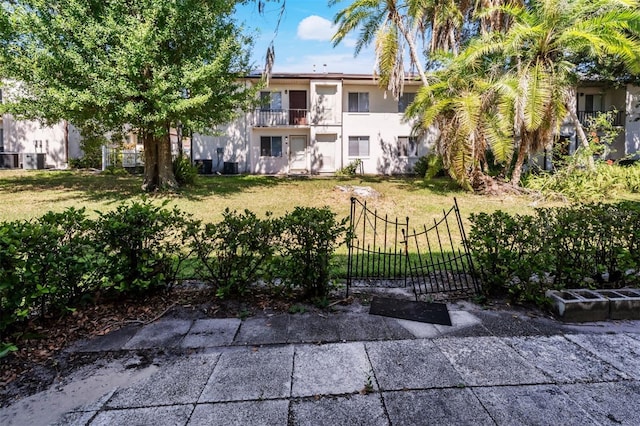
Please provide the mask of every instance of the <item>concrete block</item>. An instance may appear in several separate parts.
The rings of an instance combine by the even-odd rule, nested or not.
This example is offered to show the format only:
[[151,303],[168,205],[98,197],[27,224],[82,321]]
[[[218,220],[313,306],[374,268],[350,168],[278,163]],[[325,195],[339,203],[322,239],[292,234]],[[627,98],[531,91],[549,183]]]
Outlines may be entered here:
[[640,290],[634,289],[619,289],[615,290],[595,290],[596,293],[609,300],[609,318],[615,320],[636,320],[640,319]]
[[195,426],[205,425],[216,426],[243,425],[268,426],[277,425],[286,425],[288,420],[288,414],[289,400],[273,400],[271,401],[263,401],[241,402],[209,404],[198,404],[193,412],[188,424]]
[[128,341],[142,328],[138,326],[128,326],[81,343],[70,350],[74,352],[95,352],[116,351],[121,350]]
[[609,316],[609,300],[605,298],[593,291],[585,289],[576,289],[559,291],[555,290],[547,290],[546,295],[550,300],[554,310],[563,321],[572,322],[590,322],[606,320]]
[[510,386],[502,387],[484,387],[474,388],[473,392],[497,424],[544,425],[554,424],[559,425],[569,425],[582,426],[586,424],[596,424],[592,418],[565,393],[558,387],[554,385],[537,385],[517,387]]
[[291,408],[293,424],[302,426],[331,425],[360,425],[365,426],[388,425],[379,393],[364,395],[357,394],[344,397],[323,397],[316,399],[299,400],[291,403]]
[[[294,362],[292,396],[296,397],[305,396],[341,394],[360,392],[365,386],[370,376],[372,379],[372,368],[366,354],[364,344],[360,343],[345,343],[341,344],[330,344],[319,346],[304,345],[296,347]],[[375,379],[372,385],[376,388]]]
[[199,399],[199,402],[238,401],[280,398],[288,397],[290,393],[294,351],[293,346],[278,348],[257,348],[253,349],[245,348],[239,351],[223,353]]
[[196,320],[188,333],[181,342],[182,348],[197,348],[227,346],[232,343],[237,331],[240,326],[241,320],[236,318],[224,318],[222,319],[208,319]]
[[413,391],[385,392],[381,393],[392,425],[421,426],[426,424],[441,425],[496,425],[484,409],[478,400],[469,388],[454,388],[452,389],[437,389]]
[[163,366],[153,375],[129,387],[117,391],[111,399],[107,402],[106,406],[112,408],[142,407],[166,405],[195,403],[202,392],[219,358],[219,353],[210,355],[199,355],[181,358],[171,364]]
[[194,409],[194,405],[173,405],[171,406],[138,408],[103,411],[99,412],[91,423],[91,426],[113,426],[120,425],[153,426],[162,425],[171,426],[186,425],[189,418]]
[[451,387],[461,384],[463,380],[453,366],[431,340],[406,340],[401,341],[369,342],[365,345],[378,382],[382,390],[422,389],[430,388]]
[[545,376],[540,370],[533,366],[499,338],[495,337],[468,337],[464,338],[445,338],[434,340],[436,345],[443,353],[462,377],[464,384],[474,386],[528,384],[550,383],[550,379]]
[[538,368],[553,379],[555,383],[569,383],[622,380],[628,378],[617,369],[597,358],[585,349],[561,336],[538,336],[534,337],[515,337],[505,340],[511,346],[532,365]]
[[161,320],[146,326],[141,329],[124,345],[123,349],[137,349],[160,348],[173,347],[177,346],[181,339],[189,330],[192,324],[192,320],[182,320],[172,319],[170,320]]

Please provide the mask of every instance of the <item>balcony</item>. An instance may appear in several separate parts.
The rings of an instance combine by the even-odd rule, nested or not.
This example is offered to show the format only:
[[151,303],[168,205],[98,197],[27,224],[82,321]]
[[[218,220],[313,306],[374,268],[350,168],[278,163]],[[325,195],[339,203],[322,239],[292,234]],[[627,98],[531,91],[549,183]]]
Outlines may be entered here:
[[[588,126],[590,120],[596,118],[600,114],[613,111],[578,111],[577,113],[579,121],[584,126]],[[624,127],[625,123],[625,111],[617,111],[612,116],[612,125],[617,126]]]
[[309,126],[309,113],[307,109],[258,109],[254,111],[253,127],[270,127],[293,126]]

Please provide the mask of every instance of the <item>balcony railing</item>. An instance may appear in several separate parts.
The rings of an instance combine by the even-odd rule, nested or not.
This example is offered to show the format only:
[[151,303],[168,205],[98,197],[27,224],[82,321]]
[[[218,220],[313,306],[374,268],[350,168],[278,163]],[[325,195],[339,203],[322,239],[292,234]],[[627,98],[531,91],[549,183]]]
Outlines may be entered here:
[[[608,111],[578,111],[577,113],[580,123],[584,126],[588,126],[590,121],[595,118],[600,114],[606,113]],[[612,114],[612,126],[624,126],[625,120],[625,115],[624,111],[618,111]]]
[[259,109],[254,112],[254,120],[253,125],[259,127],[295,126],[305,126],[309,124],[308,109]]

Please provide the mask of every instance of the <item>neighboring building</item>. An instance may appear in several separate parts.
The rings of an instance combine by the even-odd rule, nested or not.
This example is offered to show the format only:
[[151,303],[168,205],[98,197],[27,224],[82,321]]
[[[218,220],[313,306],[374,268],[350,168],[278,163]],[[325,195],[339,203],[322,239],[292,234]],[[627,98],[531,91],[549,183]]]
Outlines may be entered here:
[[[70,158],[76,158],[82,155],[80,148],[80,134],[73,126],[64,121],[52,126],[44,126],[36,121],[16,120],[9,114],[0,115],[0,168],[66,168]],[[0,103],[2,99],[2,92],[0,88]]]
[[[606,158],[614,160],[625,158],[638,158],[640,151],[640,87],[629,84],[616,87],[607,82],[585,81],[580,84],[576,90],[576,110],[578,117],[585,128],[588,126],[590,118],[594,117],[598,114],[609,111],[616,111],[612,124],[621,130],[611,147],[611,151]],[[567,151],[573,153],[580,144],[573,124],[566,120],[564,121],[561,132],[561,139],[567,140]]]
[[[430,137],[416,138],[411,136],[411,124],[403,121],[403,113],[420,86],[419,81],[406,81],[402,98],[398,101],[389,93],[378,87],[378,82],[370,75],[312,73],[308,74],[275,74],[270,77],[269,85],[260,91],[261,106],[254,111],[242,115],[234,122],[216,129],[213,136],[193,134],[192,157],[195,161],[210,160],[214,171],[234,171],[257,174],[332,174],[357,159],[362,161],[361,171],[367,174],[401,174],[410,172],[417,158],[427,153]],[[248,86],[258,84],[260,76],[249,76],[244,80]]]

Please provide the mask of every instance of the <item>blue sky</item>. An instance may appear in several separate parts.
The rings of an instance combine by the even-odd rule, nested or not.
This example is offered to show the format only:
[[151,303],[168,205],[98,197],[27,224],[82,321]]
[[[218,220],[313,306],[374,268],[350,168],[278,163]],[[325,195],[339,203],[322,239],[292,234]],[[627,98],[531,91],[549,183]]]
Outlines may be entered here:
[[332,21],[336,13],[350,4],[352,0],[345,0],[332,7],[327,6],[327,0],[286,0],[285,12],[280,23],[278,33],[274,35],[281,4],[276,2],[267,2],[263,16],[259,14],[256,2],[250,2],[246,5],[238,7],[236,14],[237,19],[251,33],[255,35],[255,43],[252,56],[255,66],[262,71],[266,49],[270,42],[274,39],[275,57],[274,72],[313,72],[314,65],[317,72],[333,72],[370,74],[374,71],[375,55],[372,47],[362,50],[358,57],[354,57],[355,37],[350,36],[334,49],[330,40],[334,32]]

